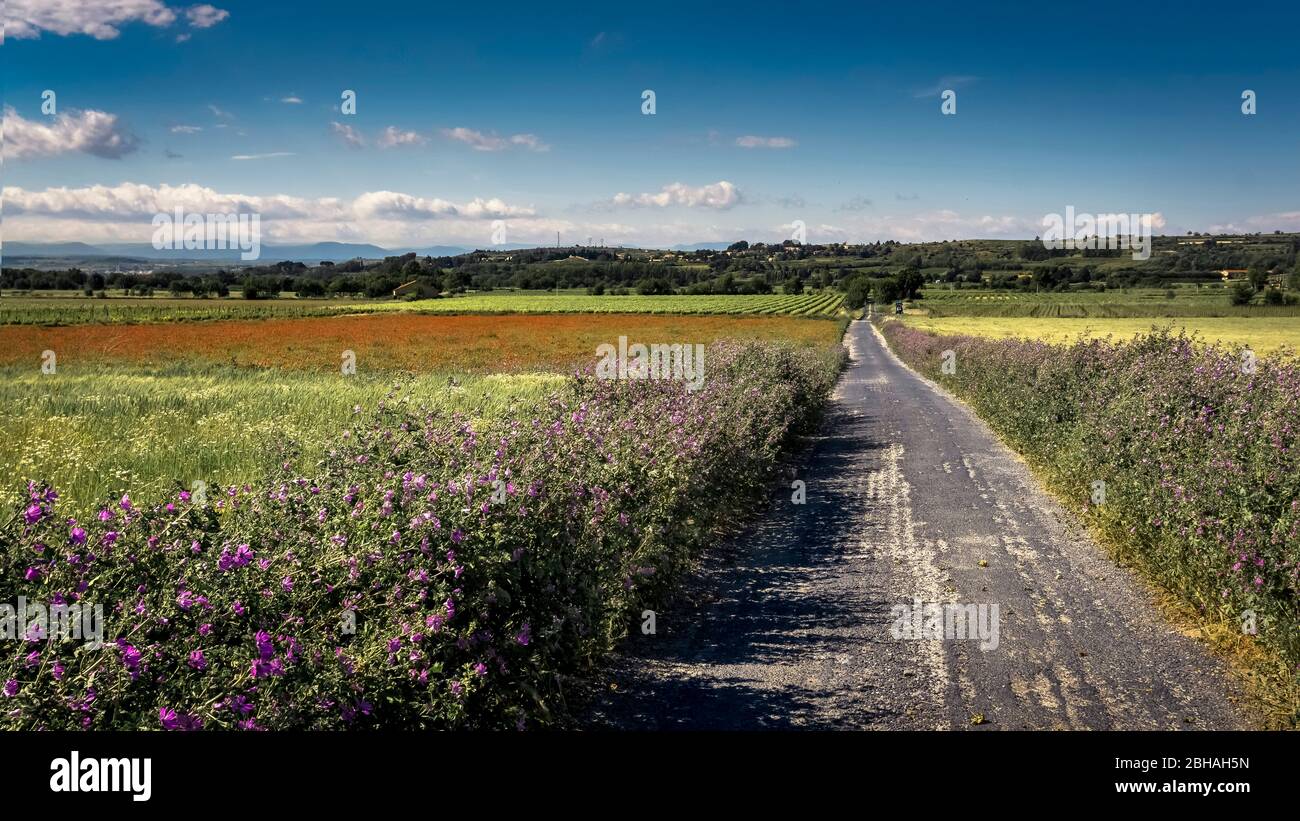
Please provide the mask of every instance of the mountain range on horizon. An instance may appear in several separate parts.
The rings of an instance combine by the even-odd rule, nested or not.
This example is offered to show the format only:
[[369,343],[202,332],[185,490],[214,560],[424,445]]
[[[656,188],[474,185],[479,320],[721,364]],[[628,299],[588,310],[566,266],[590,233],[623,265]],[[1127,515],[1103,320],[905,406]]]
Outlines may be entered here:
[[[114,258],[155,261],[241,262],[240,251],[236,249],[156,249],[149,243],[92,244],[81,242],[42,242],[10,241],[0,245],[0,254],[7,258]],[[535,244],[510,243],[485,249],[445,245],[387,248],[367,243],[319,242],[307,244],[273,245],[263,244],[257,263],[285,261],[324,261],[339,262],[357,258],[374,259],[414,253],[421,257],[456,256],[478,250],[517,250],[540,247]],[[699,250],[725,250],[732,242],[707,242],[675,245],[668,250],[681,252]]]

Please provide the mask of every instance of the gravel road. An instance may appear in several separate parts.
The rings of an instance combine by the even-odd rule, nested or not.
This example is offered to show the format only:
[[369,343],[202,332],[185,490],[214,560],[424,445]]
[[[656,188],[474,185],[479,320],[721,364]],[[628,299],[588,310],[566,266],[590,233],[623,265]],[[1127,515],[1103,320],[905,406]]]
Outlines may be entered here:
[[[583,714],[589,728],[658,729],[1233,729],[1247,726],[1224,668],[1199,643],[1173,630],[1129,571],[1116,567],[1070,515],[1037,484],[1024,465],[967,408],[898,362],[867,322],[854,322],[846,338],[852,356],[819,434],[793,464],[793,477],[806,483],[806,503],[794,504],[787,489],[747,532],[712,551],[676,603],[657,614],[655,634],[630,636]],[[935,618],[943,605],[980,605]],[[902,631],[920,625],[919,638]]]

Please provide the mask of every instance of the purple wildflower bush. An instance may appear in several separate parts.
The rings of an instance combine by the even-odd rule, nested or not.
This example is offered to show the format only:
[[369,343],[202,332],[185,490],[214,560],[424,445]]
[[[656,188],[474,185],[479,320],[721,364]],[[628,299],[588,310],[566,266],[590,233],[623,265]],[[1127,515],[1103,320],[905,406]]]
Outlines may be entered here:
[[105,609],[103,647],[51,637],[11,641],[0,665],[0,711],[5,729],[527,728],[563,720],[565,678],[589,670],[626,634],[643,607],[663,597],[718,530],[761,500],[781,449],[826,401],[842,363],[843,351],[813,351],[765,343],[718,343],[710,347],[704,388],[689,392],[681,381],[603,381],[581,372],[545,402],[490,421],[421,410],[396,388],[379,408],[357,414],[324,460],[305,471],[286,460],[282,472],[253,485],[220,489],[202,506],[186,492],[147,510],[123,495],[86,523],[60,516],[56,489],[31,484],[28,503],[0,528],[0,602],[99,603]]
[[[1202,345],[1184,335],[1156,329],[1131,341],[1088,340],[1061,347],[1039,342],[935,335],[888,320],[882,329],[891,347],[905,362],[962,398],[1012,446],[1043,472],[1050,483],[1081,507],[1089,518],[1161,582],[1206,613],[1237,624],[1246,610],[1255,613],[1259,638],[1293,664],[1300,664],[1300,381],[1300,364],[1290,357],[1255,360],[1227,347]],[[956,352],[956,373],[944,375],[940,367],[943,350]],[[1092,505],[1094,481],[1105,482],[1104,504]]]

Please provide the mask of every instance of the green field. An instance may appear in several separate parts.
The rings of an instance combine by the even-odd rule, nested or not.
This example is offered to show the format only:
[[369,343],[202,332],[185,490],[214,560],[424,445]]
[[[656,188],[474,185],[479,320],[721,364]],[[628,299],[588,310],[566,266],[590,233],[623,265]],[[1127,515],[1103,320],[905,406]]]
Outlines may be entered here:
[[[39,478],[60,487],[68,511],[84,511],[106,494],[129,491],[140,499],[159,498],[174,482],[201,480],[212,486],[245,481],[263,474],[279,462],[281,442],[295,442],[309,464],[322,455],[323,448],[346,428],[356,406],[373,409],[395,385],[391,376],[361,374],[349,379],[292,371],[185,365],[157,371],[121,366],[108,367],[91,374],[61,374],[56,382],[29,369],[0,368],[0,403],[7,409],[0,421],[0,474],[9,478],[0,489],[0,506],[13,507],[22,495],[19,479]],[[433,408],[454,408],[472,418],[487,418],[516,405],[535,402],[557,387],[564,377],[547,374],[461,376],[454,383],[440,375],[423,375],[404,382],[407,397]]]
[[839,312],[843,295],[830,290],[799,295],[592,295],[570,291],[561,292],[504,290],[418,301],[382,301],[358,299],[308,299],[244,300],[237,298],[208,299],[157,297],[124,297],[94,298],[63,296],[0,296],[0,324],[35,324],[46,325],[135,323],[237,319],[294,318],[399,311],[436,314],[617,313],[833,316]]

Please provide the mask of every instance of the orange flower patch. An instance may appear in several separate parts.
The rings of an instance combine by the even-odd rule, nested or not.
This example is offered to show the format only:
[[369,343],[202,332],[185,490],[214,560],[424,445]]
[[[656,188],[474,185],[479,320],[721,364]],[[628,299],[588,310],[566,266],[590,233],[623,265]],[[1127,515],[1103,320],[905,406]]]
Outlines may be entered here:
[[246,367],[285,368],[337,373],[345,351],[355,352],[358,369],[424,372],[436,371],[481,373],[564,369],[594,360],[598,344],[617,344],[619,335],[628,337],[629,343],[707,344],[721,338],[782,339],[815,346],[833,345],[840,336],[837,322],[787,317],[679,316],[635,314],[456,316],[402,314],[138,325],[0,326],[0,364],[40,364],[43,351],[55,351],[59,368],[121,362],[159,367],[196,362],[223,363]]

